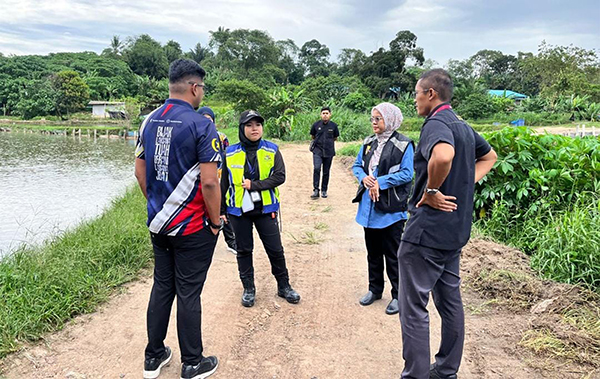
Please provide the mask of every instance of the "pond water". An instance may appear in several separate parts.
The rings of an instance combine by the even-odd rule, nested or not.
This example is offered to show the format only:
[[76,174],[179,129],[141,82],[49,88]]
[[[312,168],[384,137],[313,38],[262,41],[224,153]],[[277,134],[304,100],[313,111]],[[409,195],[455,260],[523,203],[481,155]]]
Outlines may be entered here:
[[22,245],[34,245],[75,226],[83,220],[99,215],[114,199],[123,193],[127,187],[136,183],[134,176],[134,140],[97,138],[56,136],[18,132],[4,133],[0,132],[0,258]]

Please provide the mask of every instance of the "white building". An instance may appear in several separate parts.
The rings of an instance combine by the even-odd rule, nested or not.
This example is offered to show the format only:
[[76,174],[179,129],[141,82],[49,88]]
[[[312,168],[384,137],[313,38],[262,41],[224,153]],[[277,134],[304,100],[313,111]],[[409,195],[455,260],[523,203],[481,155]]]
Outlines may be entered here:
[[96,101],[89,101],[88,105],[92,106],[92,116],[99,118],[124,118],[125,114],[125,102]]

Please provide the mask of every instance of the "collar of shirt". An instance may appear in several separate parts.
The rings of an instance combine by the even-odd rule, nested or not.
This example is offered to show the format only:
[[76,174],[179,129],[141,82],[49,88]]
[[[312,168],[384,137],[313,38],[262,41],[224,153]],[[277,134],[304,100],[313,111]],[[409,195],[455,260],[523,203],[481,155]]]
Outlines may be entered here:
[[427,117],[427,119],[428,119],[432,117],[439,112],[446,109],[452,109],[452,108],[449,103],[450,102],[444,102],[435,107],[429,114]]
[[186,101],[179,99],[168,98],[165,102],[165,104],[171,104],[185,106],[189,107],[191,110],[195,110],[194,109],[191,104]]

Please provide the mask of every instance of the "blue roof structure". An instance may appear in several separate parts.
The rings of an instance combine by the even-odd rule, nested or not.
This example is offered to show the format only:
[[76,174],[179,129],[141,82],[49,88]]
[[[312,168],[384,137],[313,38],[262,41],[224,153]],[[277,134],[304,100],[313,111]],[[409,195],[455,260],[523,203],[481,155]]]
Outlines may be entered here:
[[527,99],[529,97],[526,95],[522,94],[509,90],[488,90],[488,95],[496,97],[504,97],[512,99],[519,100]]

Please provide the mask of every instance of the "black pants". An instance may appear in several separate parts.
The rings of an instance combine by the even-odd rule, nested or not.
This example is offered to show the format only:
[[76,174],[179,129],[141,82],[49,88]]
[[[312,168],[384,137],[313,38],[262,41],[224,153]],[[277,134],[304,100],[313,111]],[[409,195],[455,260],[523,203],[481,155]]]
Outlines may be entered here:
[[384,287],[384,257],[387,275],[391,285],[391,294],[393,299],[398,299],[398,284],[399,280],[398,271],[398,263],[397,254],[400,244],[404,226],[406,220],[401,220],[383,229],[364,228],[365,234],[365,240],[368,254],[367,254],[369,277],[369,290],[375,294],[382,294]]
[[248,279],[253,282],[254,275],[253,260],[253,225],[255,226],[268,256],[271,266],[271,271],[278,283],[278,286],[282,287],[289,284],[289,277],[286,265],[276,213],[269,213],[267,214],[254,214],[238,216],[234,216],[230,215],[230,220],[235,231],[237,247],[237,258],[239,273],[241,279],[243,283],[248,283]]
[[[323,157],[317,154],[313,154],[313,165],[314,169],[313,174],[313,188],[316,190],[327,191],[330,173],[330,169],[332,164],[333,157]],[[321,188],[319,185],[321,173],[321,165],[323,169]]]
[[201,316],[201,294],[212,259],[217,238],[207,227],[195,233],[187,236],[169,236],[150,233],[155,257],[154,281],[147,311],[147,322],[148,344],[145,350],[145,358],[154,358],[163,354],[165,348],[164,341],[167,331],[173,300],[177,294],[177,328],[182,362],[190,364],[196,364],[202,359]]
[[237,247],[234,230],[232,225],[229,221],[223,225],[223,227],[222,232],[227,245],[231,248],[237,251]]
[[442,321],[441,340],[439,350],[435,357],[436,370],[444,377],[457,373],[462,358],[464,339],[464,313],[460,291],[459,265],[461,250],[439,250],[403,241],[398,252],[400,287],[399,299],[403,344],[403,355],[405,365],[401,378],[414,379],[429,378],[430,360],[429,327],[429,318],[427,307],[430,292],[432,292],[435,306],[439,313]]

